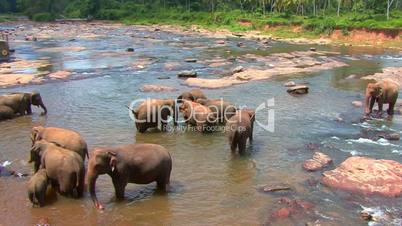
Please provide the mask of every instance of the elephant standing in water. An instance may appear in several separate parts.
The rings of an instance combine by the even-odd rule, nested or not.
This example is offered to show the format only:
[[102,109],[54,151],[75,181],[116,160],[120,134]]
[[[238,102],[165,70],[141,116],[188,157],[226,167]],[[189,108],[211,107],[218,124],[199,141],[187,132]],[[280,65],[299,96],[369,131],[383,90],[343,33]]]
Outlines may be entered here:
[[48,179],[47,174],[45,169],[41,169],[33,175],[30,179],[28,183],[28,196],[33,205],[33,206],[38,205],[41,207],[45,205],[45,200],[46,192],[48,184]]
[[235,115],[237,110],[235,106],[231,103],[222,99],[213,99],[215,100],[207,99],[198,99],[196,102],[208,107],[209,107],[216,117],[219,123],[226,123],[231,117]]
[[42,140],[41,141],[37,141],[30,151],[31,157],[29,163],[34,162],[34,171],[38,172],[39,169],[45,169],[53,188],[57,188],[60,194],[68,196],[73,196],[75,190],[78,198],[82,197],[84,191],[85,173],[84,161],[78,154],[69,150],[63,148],[54,143],[50,143],[46,141]]
[[253,130],[255,118],[255,111],[250,109],[243,109],[236,112],[234,116],[228,120],[226,130],[229,139],[229,143],[231,147],[233,153],[238,147],[240,155],[244,153],[246,148],[247,138],[251,142],[253,138]]
[[36,92],[31,93],[13,93],[2,95],[0,97],[0,120],[10,119],[15,117],[18,115],[22,116],[23,115],[32,114],[31,104],[41,108],[45,111],[41,114],[47,114],[47,109],[43,102],[40,94]]
[[208,107],[198,103],[190,101],[185,100],[183,104],[179,108],[182,113],[186,123],[188,125],[196,126],[197,130],[201,132],[211,132],[215,131],[217,124],[217,118],[213,111]]
[[56,143],[60,146],[71,151],[75,152],[81,156],[83,161],[88,156],[88,151],[87,144],[79,133],[71,130],[61,128],[53,127],[46,127],[38,126],[32,128],[31,135],[32,147],[37,141],[44,140],[50,142]]
[[98,176],[104,174],[108,174],[112,179],[115,190],[116,198],[123,199],[127,183],[146,184],[156,182],[159,190],[165,191],[170,181],[170,176],[172,168],[172,160],[168,151],[162,146],[154,144],[131,144],[122,146],[107,148],[95,148],[91,153],[88,164],[87,177],[90,194],[96,208],[103,209],[103,207],[97,199],[95,191],[95,186]]
[[135,117],[135,124],[137,129],[140,133],[144,133],[149,128],[156,128],[161,124],[161,130],[164,131],[166,130],[167,121],[169,116],[173,116],[174,125],[177,125],[177,120],[176,113],[177,115],[176,106],[176,101],[173,99],[150,99],[143,102],[137,109],[132,111]]
[[394,114],[394,107],[396,102],[398,98],[399,85],[394,81],[389,79],[385,79],[376,83],[370,83],[367,85],[365,99],[365,115],[368,116],[372,111],[373,107],[376,101],[378,104],[378,116],[381,116],[383,108],[383,104],[389,104],[389,108],[388,108],[387,112],[390,116]]

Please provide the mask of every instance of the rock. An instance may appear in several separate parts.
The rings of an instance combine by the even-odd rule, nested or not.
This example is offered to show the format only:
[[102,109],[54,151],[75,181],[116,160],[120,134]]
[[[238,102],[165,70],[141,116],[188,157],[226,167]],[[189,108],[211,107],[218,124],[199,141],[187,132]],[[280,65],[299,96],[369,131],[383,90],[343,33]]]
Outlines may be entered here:
[[184,62],[190,62],[194,63],[197,62],[197,59],[189,58],[184,60],[186,61]]
[[290,216],[291,215],[291,211],[288,207],[284,207],[282,208],[281,208],[277,210],[273,213],[273,216],[277,218],[286,218]]
[[362,101],[353,101],[352,104],[353,106],[359,108],[363,107],[363,105]]
[[25,41],[37,41],[37,38],[33,36],[26,36],[25,39]]
[[274,186],[268,185],[266,185],[261,188],[262,193],[263,192],[271,192],[284,191],[288,191],[292,189],[289,186],[285,185],[272,185]]
[[181,78],[193,78],[197,77],[197,72],[193,70],[189,71],[183,71],[178,74],[178,77]]
[[168,76],[161,76],[156,79],[158,79],[162,80],[169,79],[171,78]]
[[224,40],[219,40],[215,43],[222,45],[226,43],[225,42]]
[[288,93],[293,94],[307,94],[309,89],[307,86],[303,85],[298,85],[296,86],[290,87],[287,91]]
[[238,45],[236,46],[240,47],[244,47],[244,43],[240,42],[236,44]]
[[144,85],[140,90],[143,92],[168,92],[177,91],[177,89],[172,87],[157,85]]
[[395,141],[400,140],[400,134],[398,133],[391,133],[387,134],[383,134],[379,135],[379,138],[383,138],[391,141]]
[[47,76],[54,79],[65,79],[69,77],[72,73],[68,71],[58,71],[53,73],[52,73]]
[[158,28],[156,28],[155,27],[154,32],[160,31],[162,29]]
[[319,170],[327,166],[331,163],[332,163],[332,159],[327,155],[324,154],[320,152],[315,152],[312,159],[306,160],[303,164],[303,168],[306,170],[310,171],[314,171]]
[[240,73],[240,72],[244,71],[244,67],[242,66],[237,66],[236,68],[232,69],[232,74]]
[[349,80],[354,79],[357,77],[355,76],[357,75],[353,74],[348,76],[344,79]]
[[126,51],[129,52],[134,52],[134,48],[127,48]]
[[238,33],[234,33],[231,35],[238,37],[243,37],[244,35],[245,34]]
[[308,50],[315,52],[316,50],[316,48],[312,47]]
[[286,87],[291,87],[296,86],[296,83],[294,81],[291,81],[287,82],[283,85]]
[[324,172],[323,174],[322,183],[327,186],[352,192],[360,193],[366,195],[376,194],[388,197],[398,197],[402,192],[402,164],[392,160],[387,160],[381,159],[377,160],[366,157],[360,157],[354,156],[347,159],[334,170]]
[[360,218],[363,220],[367,221],[371,221],[373,220],[373,216],[369,213],[365,211],[362,211],[360,214]]

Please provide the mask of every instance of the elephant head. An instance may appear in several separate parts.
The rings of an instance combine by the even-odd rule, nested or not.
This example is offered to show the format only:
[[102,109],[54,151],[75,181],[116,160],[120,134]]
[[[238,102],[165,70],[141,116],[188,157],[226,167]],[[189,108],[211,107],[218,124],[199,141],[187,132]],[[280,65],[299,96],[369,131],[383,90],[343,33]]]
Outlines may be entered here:
[[91,197],[94,203],[95,207],[99,209],[103,209],[103,207],[97,198],[95,190],[96,181],[99,175],[106,174],[112,175],[115,172],[117,163],[117,153],[103,149],[95,149],[91,154],[88,163],[87,180]]
[[375,101],[375,99],[379,98],[382,94],[383,93],[382,88],[379,84],[375,83],[369,83],[367,86],[366,90],[365,99],[365,113],[368,114],[371,112],[371,109],[369,109],[373,107],[369,107],[369,103],[371,98],[375,98],[371,101]]
[[30,103],[35,106],[40,107],[44,110],[43,114],[47,114],[47,109],[42,100],[40,93],[36,92],[34,92],[29,94],[30,99]]
[[174,124],[175,126],[177,125],[178,111],[177,100],[173,99],[168,99],[164,100],[164,106],[168,106],[169,108],[170,109],[166,109],[170,111],[171,112],[168,112],[173,114],[172,118],[173,117]]
[[36,141],[40,140],[42,139],[40,135],[41,133],[45,128],[41,126],[36,126],[38,127],[33,127],[31,131],[31,144],[32,142],[31,146],[33,147]]
[[179,102],[183,102],[183,100],[195,101],[195,99],[194,95],[193,95],[189,92],[186,92],[182,93],[178,98],[177,96],[177,101]]
[[39,169],[41,162],[41,158],[43,154],[44,151],[46,150],[48,142],[44,141],[37,141],[32,147],[30,151],[30,160],[27,162],[31,163],[34,162],[34,172],[36,173]]

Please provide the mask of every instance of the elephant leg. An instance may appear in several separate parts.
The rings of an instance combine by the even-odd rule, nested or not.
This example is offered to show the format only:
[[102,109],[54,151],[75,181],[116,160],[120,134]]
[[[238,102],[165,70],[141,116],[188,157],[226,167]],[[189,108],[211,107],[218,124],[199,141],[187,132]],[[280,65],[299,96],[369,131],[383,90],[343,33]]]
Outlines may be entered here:
[[370,99],[369,114],[371,113],[375,103],[376,99],[376,98],[373,97],[371,98]]
[[247,142],[246,138],[242,138],[238,143],[239,152],[240,154],[244,154],[246,149],[246,142]]
[[113,177],[112,180],[115,190],[115,194],[116,198],[117,199],[121,200],[124,199],[125,188],[127,184],[127,182],[123,181],[119,178]]
[[237,141],[234,140],[236,139],[232,139],[231,142],[231,151],[234,152],[236,151],[238,145]]
[[[167,185],[169,184],[170,178],[170,172],[168,173],[167,172],[161,176],[157,181],[157,188],[160,192],[161,191],[165,192],[167,189]],[[165,175],[168,174],[169,174],[169,175]]]
[[378,111],[377,116],[380,117],[382,116],[383,108],[383,102],[380,97],[379,99],[378,97]]
[[387,111],[388,115],[394,115],[394,110],[395,102],[391,102],[393,103],[389,103],[389,107]]
[[79,198],[83,197],[85,184],[85,176],[83,175],[84,176],[80,176],[78,185],[76,189],[77,191],[77,198]]

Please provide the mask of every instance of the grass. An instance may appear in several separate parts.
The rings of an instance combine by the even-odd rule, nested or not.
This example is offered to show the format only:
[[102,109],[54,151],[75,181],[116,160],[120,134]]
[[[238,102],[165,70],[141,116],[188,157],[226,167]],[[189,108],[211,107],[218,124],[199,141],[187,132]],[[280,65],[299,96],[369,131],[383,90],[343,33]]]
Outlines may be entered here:
[[6,14],[0,14],[0,23],[3,22],[7,22],[16,20],[16,17],[14,15]]

